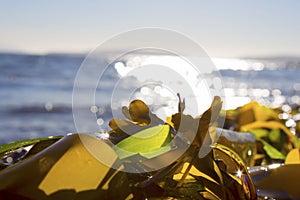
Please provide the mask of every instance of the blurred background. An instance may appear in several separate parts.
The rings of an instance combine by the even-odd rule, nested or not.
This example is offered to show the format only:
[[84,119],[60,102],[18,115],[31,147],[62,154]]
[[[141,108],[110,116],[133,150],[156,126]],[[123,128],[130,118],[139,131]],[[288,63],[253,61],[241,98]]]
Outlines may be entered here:
[[[0,111],[0,144],[25,139],[55,135],[64,135],[70,132],[77,132],[73,122],[72,107],[72,98],[73,84],[78,70],[86,55],[100,44],[113,36],[125,31],[143,27],[156,27],[177,31],[187,36],[199,44],[211,58],[222,77],[226,101],[225,109],[230,109],[244,104],[252,100],[271,107],[282,107],[287,110],[300,104],[300,26],[298,22],[300,18],[300,2],[296,1],[202,1],[161,1],[155,0],[150,2],[132,1],[73,1],[18,1],[14,0],[8,1],[0,0]],[[82,103],[82,109],[87,109],[101,117],[97,121],[100,130],[107,127],[107,122],[111,117],[109,101],[105,101],[103,108],[87,104],[83,98]],[[107,86],[107,91],[118,78],[114,70],[107,78],[110,82]],[[134,65],[137,59],[129,58],[121,62],[125,65]],[[109,64],[114,67],[115,63],[109,63],[104,55],[101,61],[103,67]],[[107,50],[113,53],[119,51],[117,46]],[[82,90],[82,95],[89,84],[88,79]],[[164,55],[154,55],[158,58],[164,59]],[[85,120],[86,126],[93,122]],[[82,120],[87,119],[82,115]]]

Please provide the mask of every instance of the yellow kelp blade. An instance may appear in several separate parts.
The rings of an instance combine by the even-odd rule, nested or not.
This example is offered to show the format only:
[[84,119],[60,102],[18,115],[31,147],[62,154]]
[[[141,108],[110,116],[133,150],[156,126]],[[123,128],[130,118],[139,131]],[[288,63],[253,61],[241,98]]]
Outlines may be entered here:
[[284,131],[287,135],[289,138],[293,138],[294,136],[293,134],[287,127],[280,123],[275,121],[255,121],[255,122],[242,126],[241,127],[240,131],[245,132],[255,129],[263,128],[267,128],[271,130],[274,129],[280,129]]
[[[118,182],[123,182],[122,187],[118,189],[118,193],[110,191],[112,186],[110,183],[116,176],[120,177],[120,172],[117,171],[99,161],[102,159],[112,164],[118,163],[117,155],[105,142],[88,135],[82,134],[74,134],[65,137],[49,147],[32,157],[22,162],[7,168],[0,172],[0,197],[7,198],[16,197],[34,199],[70,199],[82,197],[86,199],[93,199],[97,197],[101,199],[118,198],[125,198],[130,194],[126,177],[122,175],[122,179]],[[86,148],[87,143],[93,147],[93,153]],[[93,154],[98,153],[96,157]]]
[[[196,168],[193,166],[192,166],[189,172],[189,175],[184,179],[187,180],[191,180],[189,181],[195,180],[194,176],[200,176],[206,178],[206,179],[219,185],[219,183],[213,179],[213,178],[206,174],[200,171]],[[175,180],[179,180],[183,177],[182,176],[187,168],[189,164],[188,162],[185,162],[180,172],[180,173],[173,175],[173,179]]]
[[300,150],[298,149],[292,149],[288,154],[286,157],[285,162],[285,164],[300,164]]
[[271,108],[261,105],[258,103],[254,101],[253,101],[249,103],[244,105],[244,106],[238,108],[238,109],[240,113],[238,118],[238,122],[240,125],[244,125],[255,121],[266,121],[271,120],[278,119],[278,114]]

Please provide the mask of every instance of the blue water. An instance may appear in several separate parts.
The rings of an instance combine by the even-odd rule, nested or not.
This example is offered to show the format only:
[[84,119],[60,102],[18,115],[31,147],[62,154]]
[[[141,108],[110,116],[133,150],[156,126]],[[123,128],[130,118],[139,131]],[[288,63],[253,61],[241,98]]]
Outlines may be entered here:
[[[64,135],[70,132],[76,132],[76,128],[74,124],[72,110],[72,96],[74,80],[85,55],[30,55],[2,53],[0,56],[0,128],[0,144],[18,140],[56,135]],[[256,100],[269,106],[276,106],[284,104],[294,105],[300,102],[300,82],[299,78],[300,72],[299,63],[280,60],[281,65],[274,69],[274,65],[258,70],[240,70],[224,69],[220,71],[225,89],[225,94],[229,96],[228,101],[236,100],[231,104],[237,106],[247,100]],[[111,117],[109,99],[105,99],[106,92],[110,94],[110,89],[116,79],[113,73],[108,73],[104,79],[104,85],[102,85],[104,93],[102,99],[105,105],[99,114],[106,124]],[[79,90],[84,96],[90,86],[88,78]],[[88,110],[92,107],[83,98],[80,110]],[[80,118],[87,125],[96,123],[90,121],[84,115]],[[99,67],[104,68],[108,63],[104,57]],[[274,62],[269,60],[263,62]]]
[[[62,135],[75,130],[73,123],[72,110],[71,104],[72,100],[72,91],[74,79],[77,71],[84,57],[82,56],[74,56],[52,55],[44,56],[26,55],[0,54],[0,71],[1,69],[0,79],[0,143],[5,143],[17,140],[55,135]],[[52,111],[47,111],[45,105],[52,105]]]

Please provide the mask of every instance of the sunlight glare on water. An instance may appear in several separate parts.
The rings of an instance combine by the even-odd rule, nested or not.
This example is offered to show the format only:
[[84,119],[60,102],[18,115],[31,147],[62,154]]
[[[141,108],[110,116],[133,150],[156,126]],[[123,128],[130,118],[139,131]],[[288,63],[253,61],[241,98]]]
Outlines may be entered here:
[[[136,91],[135,97],[143,100],[149,105],[153,104],[154,107],[161,103],[172,101],[173,102],[163,106],[162,110],[156,112],[159,113],[173,113],[177,112],[177,106],[170,107],[169,105],[174,105],[178,101],[177,94],[178,92],[184,98],[186,99],[186,105],[191,105],[191,101],[202,101],[199,103],[199,110],[187,107],[185,111],[195,116],[205,111],[209,106],[213,96],[210,94],[209,87],[213,87],[217,90],[222,90],[222,80],[218,78],[210,80],[211,84],[207,82],[205,75],[208,71],[209,67],[204,67],[209,64],[207,58],[203,58],[203,61],[198,61],[204,65],[197,68],[184,59],[178,56],[166,55],[134,55],[129,57],[126,63],[120,62],[116,62],[114,66],[120,78],[124,78],[128,76],[135,76],[135,78],[141,82],[148,80],[148,76],[154,71],[156,80],[161,80],[152,85],[141,86],[138,91]],[[192,92],[190,93],[184,88],[188,86]],[[165,99],[162,101],[158,100],[160,99]],[[136,73],[138,72],[144,72],[142,73]]]

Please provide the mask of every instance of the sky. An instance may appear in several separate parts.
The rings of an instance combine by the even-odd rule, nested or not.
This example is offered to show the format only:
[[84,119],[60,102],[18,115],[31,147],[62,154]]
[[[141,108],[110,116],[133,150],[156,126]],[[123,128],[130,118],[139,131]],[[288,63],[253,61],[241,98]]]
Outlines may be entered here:
[[276,56],[300,56],[300,1],[296,0],[247,0],[243,1],[231,0],[202,0],[187,1],[181,0],[153,0],[149,1],[135,0],[120,1],[113,0],[107,1],[85,0],[47,0],[28,0],[24,1],[18,0],[0,0],[0,52],[16,52],[45,54],[46,53],[82,53],[89,52],[108,39],[115,35],[134,29],[146,27],[154,27],[170,29],[183,34],[197,42],[211,57],[253,57]]

